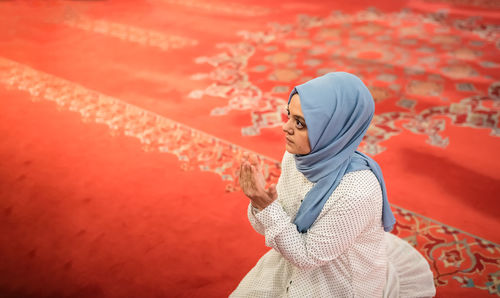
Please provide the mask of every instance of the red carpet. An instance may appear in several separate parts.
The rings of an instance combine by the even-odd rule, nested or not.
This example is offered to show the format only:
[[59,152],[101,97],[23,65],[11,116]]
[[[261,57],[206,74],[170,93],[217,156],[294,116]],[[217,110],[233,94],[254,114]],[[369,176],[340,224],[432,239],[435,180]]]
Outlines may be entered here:
[[159,0],[133,2],[105,1],[1,1],[0,56],[0,297],[225,297],[266,250],[262,238],[252,231],[245,217],[247,201],[238,190],[234,180],[238,156],[247,149],[264,156],[270,182],[277,180],[283,147],[280,125],[284,101],[292,86],[326,71],[345,70],[361,76],[376,98],[376,117],[361,149],[374,156],[383,168],[398,224],[394,232],[416,246],[428,260],[435,273],[438,297],[460,297],[500,295],[500,248],[499,223],[500,161],[496,156],[500,149],[500,83],[499,34],[500,7],[496,1],[387,1],[383,3],[329,4],[320,1],[267,3],[262,1],[217,2]]

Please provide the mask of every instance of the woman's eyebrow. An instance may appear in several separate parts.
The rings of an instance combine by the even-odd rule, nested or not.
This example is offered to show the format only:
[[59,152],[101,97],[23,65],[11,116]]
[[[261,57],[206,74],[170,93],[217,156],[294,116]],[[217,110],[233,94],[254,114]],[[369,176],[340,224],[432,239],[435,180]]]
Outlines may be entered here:
[[297,115],[293,115],[294,117],[298,119],[303,121],[304,123],[305,121],[305,119],[301,116]]
[[305,121],[305,120],[302,116],[293,114],[291,114],[289,107],[290,106],[286,106],[286,111],[287,111],[289,115],[293,116],[298,119],[303,121],[304,123]]
[[292,114],[288,108],[286,109],[289,115],[294,117],[305,122],[305,120],[303,116]]

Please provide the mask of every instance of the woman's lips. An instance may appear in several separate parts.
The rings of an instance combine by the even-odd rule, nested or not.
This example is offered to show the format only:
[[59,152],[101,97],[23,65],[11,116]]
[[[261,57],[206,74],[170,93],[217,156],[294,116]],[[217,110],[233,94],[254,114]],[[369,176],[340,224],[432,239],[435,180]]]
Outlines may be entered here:
[[287,143],[293,144],[294,142],[290,139],[287,137],[286,138]]

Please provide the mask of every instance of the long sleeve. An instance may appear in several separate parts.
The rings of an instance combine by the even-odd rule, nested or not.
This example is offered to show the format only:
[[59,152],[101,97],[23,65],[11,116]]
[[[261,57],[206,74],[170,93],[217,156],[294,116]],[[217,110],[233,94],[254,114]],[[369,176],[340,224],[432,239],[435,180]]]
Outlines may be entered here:
[[277,201],[273,203],[255,215],[256,218],[264,228],[264,233],[266,240],[266,245],[275,249],[285,258],[297,267],[306,269],[320,266],[336,258],[348,248],[362,232],[372,220],[376,220],[374,209],[380,207],[376,200],[381,201],[380,186],[372,181],[351,181],[350,192],[346,192],[341,196],[336,198],[327,210],[321,214],[308,232],[304,234],[299,233],[296,226],[289,216]]
[[248,206],[247,214],[249,221],[256,232],[262,235],[264,235],[265,227],[259,222],[255,216],[256,215],[256,211],[254,207],[253,208],[250,202]]

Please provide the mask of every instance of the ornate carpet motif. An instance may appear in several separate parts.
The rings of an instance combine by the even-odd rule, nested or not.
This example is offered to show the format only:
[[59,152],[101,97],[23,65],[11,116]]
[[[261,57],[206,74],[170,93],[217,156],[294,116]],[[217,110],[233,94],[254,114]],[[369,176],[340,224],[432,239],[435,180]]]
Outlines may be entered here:
[[244,5],[236,3],[213,3],[200,1],[190,0],[185,1],[183,0],[155,0],[157,1],[179,6],[185,7],[187,9],[195,9],[209,12],[214,13],[219,13],[231,15],[244,16],[256,16],[265,15],[269,13],[270,9],[265,7],[253,6]]
[[[80,85],[34,69],[28,66],[0,57],[0,83],[11,89],[24,91],[29,93],[34,101],[46,100],[57,103],[58,109],[73,111],[80,114],[84,122],[93,122],[107,125],[112,135],[122,134],[136,138],[140,141],[145,151],[159,151],[176,155],[181,162],[181,167],[185,170],[191,170],[195,168],[215,173],[221,176],[222,180],[227,181],[226,191],[234,191],[238,189],[237,177],[238,161],[243,153],[250,151],[213,136],[125,102],[118,99],[84,87]],[[280,163],[260,154],[267,183],[275,183],[280,173]]]
[[496,244],[465,233],[427,218],[419,216],[412,212],[399,207],[392,206],[397,220],[393,233],[406,240],[420,251],[428,261],[434,273],[436,287],[458,282],[463,287],[481,289],[500,296],[500,261],[497,257],[500,253],[500,246]]
[[[243,152],[248,150],[164,117],[124,102],[118,99],[86,88],[77,84],[36,70],[8,59],[0,58],[0,83],[12,89],[28,92],[34,101],[44,100],[56,103],[59,109],[73,111],[80,114],[83,121],[101,123],[108,126],[112,135],[123,134],[139,139],[145,151],[152,150],[174,154],[178,157],[184,170],[199,169],[216,173],[227,182],[226,191],[237,191],[238,161]],[[500,295],[500,281],[499,277],[500,263],[497,257],[500,252],[500,245],[475,237],[396,206],[392,206],[397,220],[394,233],[410,242],[427,258],[434,272],[437,286],[442,286],[452,283],[458,283],[463,287],[473,287],[486,290],[493,294]],[[280,162],[260,155],[267,182],[275,183],[280,173]]]
[[[480,23],[477,19],[454,19],[443,13],[424,15],[416,14],[406,11],[390,14],[379,13],[375,10],[366,10],[353,15],[346,15],[336,11],[326,18],[300,16],[296,24],[271,24],[266,32],[239,32],[243,42],[235,44],[222,43],[218,45],[222,52],[212,57],[200,57],[195,62],[213,65],[215,69],[209,73],[194,74],[191,79],[212,81],[205,90],[194,90],[189,94],[189,98],[220,97],[228,100],[227,105],[213,109],[211,115],[216,116],[225,115],[234,110],[248,110],[253,124],[241,130],[243,135],[258,135],[261,130],[282,125],[283,110],[290,87],[331,71],[346,71],[355,73],[362,78],[373,94],[375,101],[382,106],[366,136],[363,151],[373,155],[385,150],[380,143],[401,133],[403,129],[428,136],[428,143],[435,146],[445,147],[450,141],[442,132],[446,129],[443,116],[452,120],[452,124],[482,129],[491,129],[491,136],[499,136],[500,106],[498,96],[500,82],[495,75],[500,67],[498,57],[486,54],[495,51],[495,43],[500,37],[498,26]],[[267,78],[254,83],[248,78],[253,74]],[[425,102],[422,109],[419,105],[419,100]]]
[[[491,136],[500,136],[500,129],[499,125],[500,113],[499,101],[492,103],[492,96],[473,96],[464,99],[457,103],[453,103],[448,106],[438,106],[426,109],[419,113],[392,112],[380,114],[375,116],[361,147],[365,152],[374,155],[386,149],[378,144],[402,132],[402,129],[398,128],[395,123],[401,120],[407,120],[403,127],[416,134],[423,134],[429,136],[427,143],[434,146],[445,147],[449,141],[448,137],[443,138],[440,133],[445,130],[445,121],[441,116],[449,117],[454,125],[478,128],[491,128]],[[400,106],[410,105],[416,103],[406,99],[399,102]]]
[[88,18],[78,14],[73,9],[66,14],[62,24],[79,29],[104,35],[145,46],[155,47],[163,51],[166,51],[170,49],[178,49],[190,46],[194,46],[198,44],[197,40],[185,37],[173,35],[129,25],[112,22],[104,20]]

